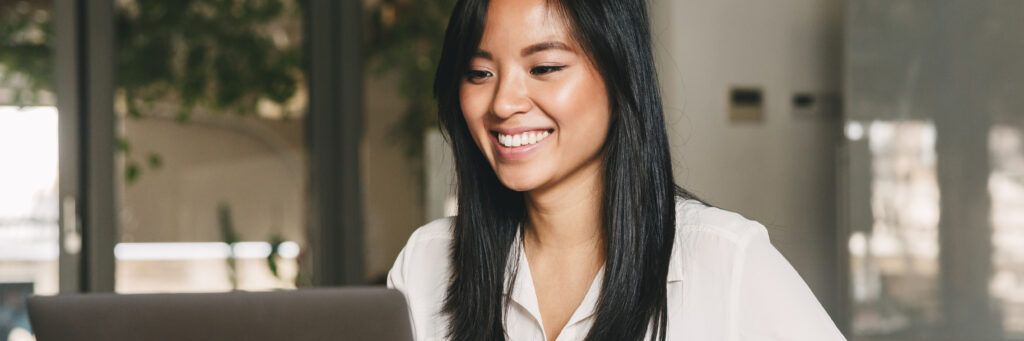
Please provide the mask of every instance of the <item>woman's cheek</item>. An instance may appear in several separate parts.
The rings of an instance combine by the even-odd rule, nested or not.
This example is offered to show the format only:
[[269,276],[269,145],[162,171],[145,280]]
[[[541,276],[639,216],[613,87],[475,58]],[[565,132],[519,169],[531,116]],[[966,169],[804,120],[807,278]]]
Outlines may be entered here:
[[474,87],[464,87],[460,92],[460,98],[461,108],[468,127],[474,140],[485,154],[488,152],[486,131],[483,120],[486,115],[487,109],[486,103],[487,99],[482,97],[484,94]]
[[481,121],[487,110],[487,103],[491,100],[487,97],[487,93],[481,85],[465,85],[460,92],[460,100],[464,114],[468,120],[471,118],[476,121]]

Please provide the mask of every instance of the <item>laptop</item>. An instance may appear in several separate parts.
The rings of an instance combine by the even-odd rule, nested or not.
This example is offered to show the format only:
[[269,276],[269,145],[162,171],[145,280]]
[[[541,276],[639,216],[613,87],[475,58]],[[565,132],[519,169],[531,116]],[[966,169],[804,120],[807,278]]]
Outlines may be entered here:
[[172,294],[77,294],[31,297],[28,301],[29,318],[38,341],[151,341],[160,340],[205,341],[248,341],[379,340],[412,341],[409,316],[404,296],[397,290],[378,288],[356,288],[304,289],[292,291]]

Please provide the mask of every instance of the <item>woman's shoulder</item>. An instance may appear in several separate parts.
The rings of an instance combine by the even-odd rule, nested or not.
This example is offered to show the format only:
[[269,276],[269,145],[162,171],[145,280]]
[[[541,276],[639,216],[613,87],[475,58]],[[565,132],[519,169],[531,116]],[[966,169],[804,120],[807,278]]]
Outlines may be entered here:
[[[767,229],[761,224],[738,213],[708,205],[693,199],[677,198],[675,208],[676,212],[676,238],[673,248],[673,257],[677,263],[708,262],[721,262],[735,259],[734,255],[743,252],[753,244],[764,243],[770,245]],[[446,279],[450,269],[449,260],[455,221],[455,217],[444,217],[430,222],[419,227],[412,233],[392,269],[391,276],[400,275],[404,277]]]
[[800,275],[772,244],[765,226],[734,212],[705,205],[695,200],[678,200],[677,205],[677,230],[670,275],[678,279],[689,278],[688,299],[702,302],[698,307],[720,307],[726,318],[735,320],[730,333],[758,339],[813,340],[845,340]]
[[450,274],[449,252],[452,239],[454,218],[448,217],[434,220],[416,229],[409,238],[388,274],[387,284],[389,288],[397,289],[405,295],[410,311],[411,320],[416,336],[437,336],[445,334],[444,329],[445,324],[438,312],[441,311]]
[[670,274],[674,278],[697,277],[714,287],[731,283],[738,278],[730,271],[706,271],[697,269],[734,269],[742,266],[747,258],[758,255],[751,254],[751,250],[763,250],[759,246],[766,246],[772,248],[766,228],[761,224],[738,213],[707,205],[694,199],[676,199],[676,230],[670,265]]
[[432,221],[419,227],[411,234],[396,261],[395,267],[410,268],[436,272],[447,270],[447,265],[451,243],[453,239],[454,217],[444,217]]
[[453,230],[455,217],[449,216],[447,217],[439,218],[429,222],[417,228],[410,237],[408,243],[439,243],[450,242],[453,237]]
[[[742,243],[757,235],[768,235],[767,230],[764,225],[754,220],[749,219],[739,213],[708,205],[694,199],[682,198],[677,197],[675,206],[676,214],[676,237],[686,239],[698,236],[709,235],[736,243]],[[447,257],[447,252],[453,239],[455,217],[450,216],[434,220],[417,228],[410,236],[404,249],[413,253],[444,251],[443,256]]]
[[767,235],[767,230],[764,225],[754,220],[749,219],[739,213],[716,207],[711,206],[694,199],[682,198],[676,198],[676,232],[677,238],[688,238],[709,235],[735,243],[741,244],[747,242],[753,237],[759,235]]
[[[692,244],[700,240],[716,239],[726,241],[737,245],[747,243],[755,236],[763,235],[767,237],[768,233],[765,226],[738,213],[724,209],[707,205],[697,200],[677,197],[675,205],[676,215],[676,238],[685,244]],[[406,257],[430,262],[439,262],[440,258],[447,259],[453,237],[455,217],[444,217],[432,221],[417,228],[410,236],[402,252]]]
[[440,300],[439,293],[443,291],[449,277],[450,266],[449,254],[452,237],[453,218],[448,217],[435,220],[418,228],[414,231],[397,257],[388,275],[388,286],[402,291],[413,298],[428,297],[434,300]]

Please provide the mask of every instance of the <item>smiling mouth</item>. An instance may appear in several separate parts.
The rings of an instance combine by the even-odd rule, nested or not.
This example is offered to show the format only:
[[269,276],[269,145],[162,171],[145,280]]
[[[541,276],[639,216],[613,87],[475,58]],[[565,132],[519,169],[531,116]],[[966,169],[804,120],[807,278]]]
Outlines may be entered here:
[[545,130],[538,130],[530,131],[514,134],[493,133],[496,137],[499,144],[504,147],[508,148],[512,148],[531,145],[538,143],[550,136],[554,129],[547,129]]

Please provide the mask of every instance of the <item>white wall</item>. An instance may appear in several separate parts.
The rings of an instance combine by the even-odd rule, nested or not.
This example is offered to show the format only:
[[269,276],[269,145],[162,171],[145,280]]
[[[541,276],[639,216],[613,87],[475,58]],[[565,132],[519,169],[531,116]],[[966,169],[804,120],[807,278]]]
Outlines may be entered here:
[[[767,225],[773,242],[796,268],[826,307],[832,309],[836,297],[835,265],[835,155],[839,132],[838,112],[831,111],[817,117],[794,117],[790,103],[794,92],[839,93],[842,14],[840,1],[810,0],[756,1],[719,0],[653,0],[651,4],[654,36],[677,181],[717,206],[740,213]],[[727,95],[731,86],[760,86],[764,92],[765,116],[762,122],[729,123]]]
[[222,240],[217,214],[220,203],[229,204],[236,230],[244,241],[267,241],[272,234],[280,234],[286,239],[296,241],[305,246],[305,198],[307,171],[301,120],[275,121],[260,118],[210,115],[193,118],[191,122],[183,124],[170,119],[149,118],[140,120],[124,119],[124,133],[130,144],[133,157],[145,166],[147,153],[155,153],[161,156],[163,165],[158,169],[144,168],[137,181],[131,185],[122,185],[120,242],[189,242]]

